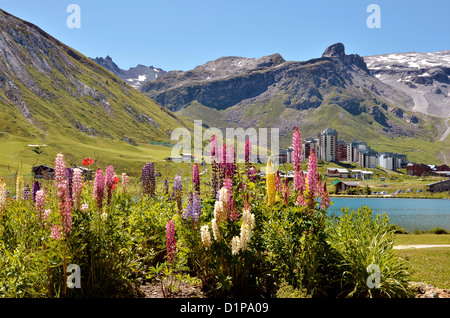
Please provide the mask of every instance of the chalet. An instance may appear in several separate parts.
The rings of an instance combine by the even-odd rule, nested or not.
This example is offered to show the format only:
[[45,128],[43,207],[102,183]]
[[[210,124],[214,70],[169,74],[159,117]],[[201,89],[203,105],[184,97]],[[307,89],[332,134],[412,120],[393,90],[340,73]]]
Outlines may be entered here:
[[339,168],[327,168],[327,176],[330,177],[334,177],[347,179],[349,176],[349,172],[347,169]]
[[38,166],[33,166],[31,170],[32,170],[32,173],[35,179],[47,179],[45,180],[53,179],[54,175],[54,168],[51,167],[46,165],[40,165]]
[[450,180],[443,180],[436,182],[425,185],[427,186],[429,191],[432,192],[446,192],[450,191]]
[[352,177],[356,179],[365,180],[374,178],[373,177],[373,173],[372,171],[360,170],[354,170],[356,169],[352,170]]
[[335,189],[335,193],[337,194],[340,192],[345,192],[350,189],[358,187],[360,184],[360,182],[358,181],[339,181],[335,183],[334,182]]

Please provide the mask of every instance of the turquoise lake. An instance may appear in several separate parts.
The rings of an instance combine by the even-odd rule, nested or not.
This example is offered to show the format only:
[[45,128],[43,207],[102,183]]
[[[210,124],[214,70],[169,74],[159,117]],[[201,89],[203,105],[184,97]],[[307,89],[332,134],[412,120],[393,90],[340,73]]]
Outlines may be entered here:
[[419,199],[397,198],[345,198],[333,197],[329,199],[334,203],[327,211],[331,214],[333,213],[339,216],[342,208],[347,206],[351,210],[356,210],[364,205],[369,206],[375,214],[379,214],[386,213],[392,223],[399,225],[412,234],[415,230],[426,231],[438,227],[450,231],[450,200],[442,199]]

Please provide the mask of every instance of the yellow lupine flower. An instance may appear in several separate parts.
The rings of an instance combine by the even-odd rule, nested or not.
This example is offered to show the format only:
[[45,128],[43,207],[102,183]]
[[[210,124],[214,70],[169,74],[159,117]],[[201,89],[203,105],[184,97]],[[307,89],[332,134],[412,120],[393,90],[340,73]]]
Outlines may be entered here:
[[268,206],[272,206],[275,202],[275,176],[274,167],[270,159],[269,159],[267,163],[266,170],[266,177],[267,197],[267,204]]

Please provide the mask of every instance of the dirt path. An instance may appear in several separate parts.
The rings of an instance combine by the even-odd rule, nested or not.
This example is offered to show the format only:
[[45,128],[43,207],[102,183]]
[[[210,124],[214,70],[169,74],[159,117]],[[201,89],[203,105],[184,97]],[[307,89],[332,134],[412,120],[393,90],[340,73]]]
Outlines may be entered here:
[[395,246],[392,248],[397,249],[405,249],[422,248],[427,248],[444,247],[450,247],[450,244],[437,244],[435,245],[401,245]]
[[445,122],[447,126],[447,128],[443,135],[442,136],[439,140],[440,141],[446,140],[445,139],[450,133],[450,128],[449,119],[446,119]]

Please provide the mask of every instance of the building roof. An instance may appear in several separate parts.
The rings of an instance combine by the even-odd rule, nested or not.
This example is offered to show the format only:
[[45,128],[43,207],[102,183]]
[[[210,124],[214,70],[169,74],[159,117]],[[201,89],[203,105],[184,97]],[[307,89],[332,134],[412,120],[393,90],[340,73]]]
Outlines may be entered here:
[[339,172],[340,173],[346,173],[350,172],[346,169],[342,168],[336,168],[332,167],[334,168],[327,168],[327,171],[333,170],[333,171],[335,170]]
[[449,182],[450,184],[450,180],[441,180],[433,183],[427,184],[426,185],[426,186],[437,185],[435,184],[445,183]]
[[342,183],[348,186],[359,186],[360,182],[358,181],[340,181],[337,183],[336,184]]

